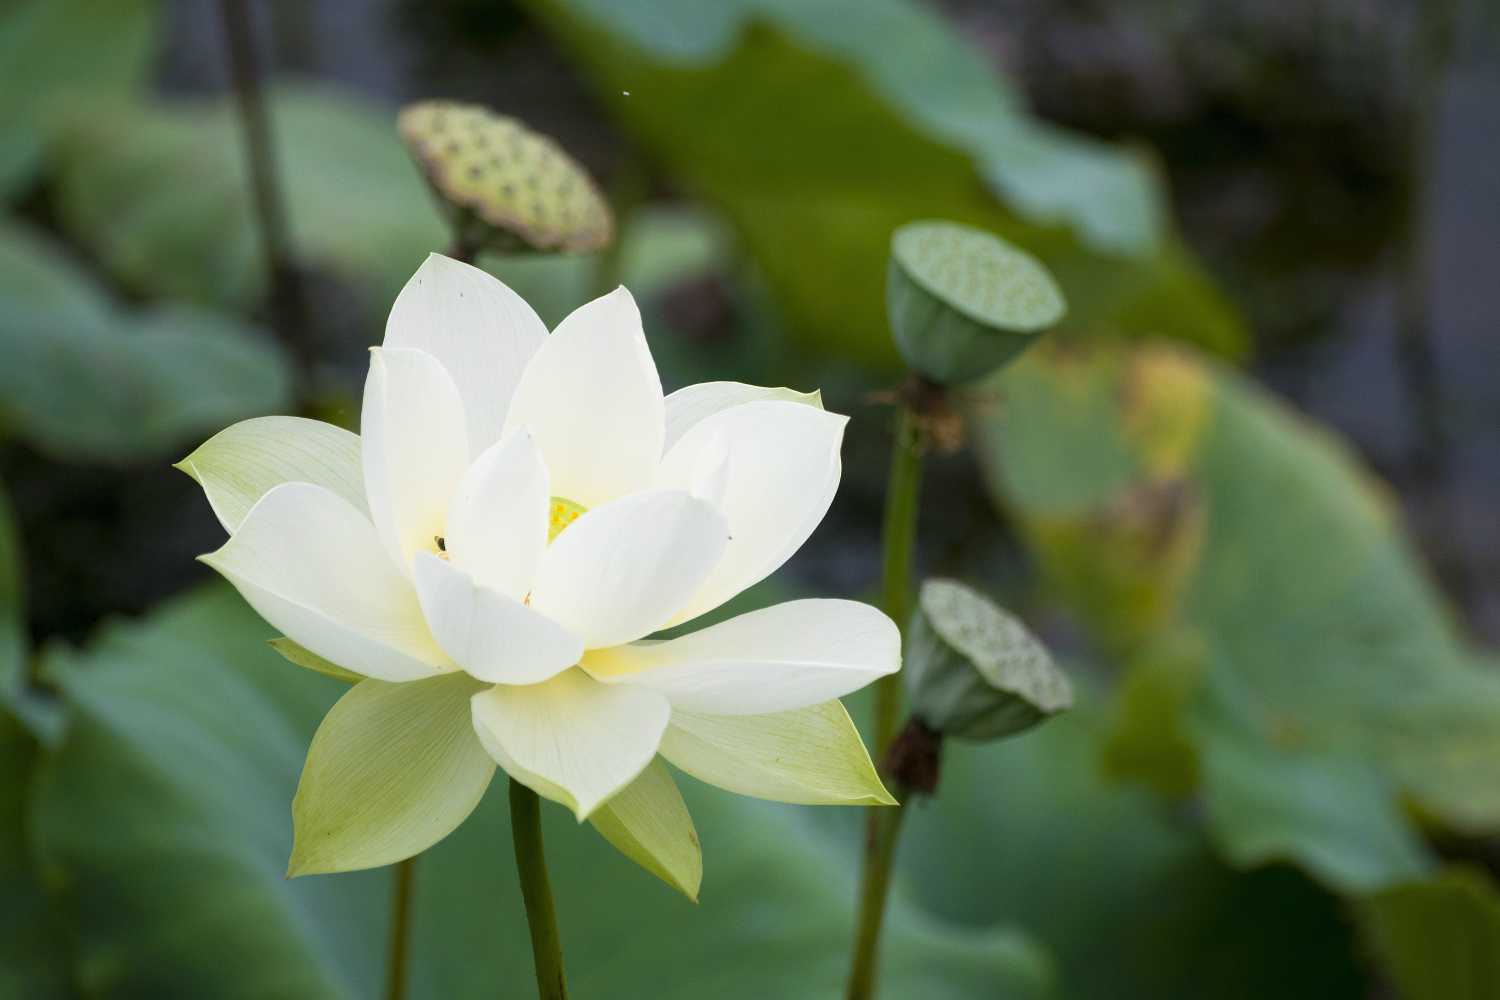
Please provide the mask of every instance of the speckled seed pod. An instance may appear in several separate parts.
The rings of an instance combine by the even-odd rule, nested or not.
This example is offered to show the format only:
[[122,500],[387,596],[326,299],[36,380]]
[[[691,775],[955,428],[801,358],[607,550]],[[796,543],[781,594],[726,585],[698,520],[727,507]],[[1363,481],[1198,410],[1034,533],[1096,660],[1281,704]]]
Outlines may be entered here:
[[893,233],[887,285],[888,318],[899,350],[912,368],[942,385],[963,384],[983,377],[1010,360],[1064,315],[1064,299],[1048,272],[1035,259],[989,233],[952,222],[922,221],[904,225]]
[[610,243],[613,232],[612,216],[606,201],[586,171],[552,140],[533,131],[520,122],[473,105],[444,101],[426,101],[407,106],[398,117],[398,132],[441,203],[451,215],[462,243],[503,252],[522,250],[580,252],[596,250]]
[[908,631],[902,674],[908,688],[912,716],[943,736],[980,741],[997,739],[1023,731],[1072,705],[1072,686],[1045,649],[1020,622],[979,593],[956,581],[932,578],[924,583]]

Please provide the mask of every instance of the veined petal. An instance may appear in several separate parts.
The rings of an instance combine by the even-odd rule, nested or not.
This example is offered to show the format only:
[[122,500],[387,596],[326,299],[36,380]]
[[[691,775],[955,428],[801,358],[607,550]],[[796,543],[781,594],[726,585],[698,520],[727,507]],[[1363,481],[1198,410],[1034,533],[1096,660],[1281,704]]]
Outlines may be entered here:
[[512,434],[485,450],[462,477],[451,501],[446,521],[445,546],[452,561],[482,585],[515,600],[523,600],[530,589],[536,569],[547,540],[550,503],[549,475],[530,434],[523,431]]
[[718,506],[728,521],[732,538],[721,560],[699,590],[672,616],[672,624],[688,621],[712,609],[776,570],[799,548],[825,516],[837,488],[841,472],[840,447],[847,418],[800,403],[772,400],[743,403],[720,411],[693,424],[665,457],[657,481],[663,488],[702,489],[707,465],[724,464],[717,473]]
[[666,427],[664,449],[668,452],[690,428],[702,420],[722,410],[747,402],[774,400],[801,403],[822,411],[823,405],[820,391],[804,393],[787,388],[772,388],[727,381],[719,381],[694,384],[675,391],[665,397]]
[[472,728],[468,703],[480,683],[458,673],[406,684],[364,680],[344,694],[325,717],[313,739],[293,803],[294,843],[287,875],[348,871],[394,863],[422,852],[454,830],[478,805],[493,775],[495,764],[480,744]]
[[894,623],[879,610],[858,602],[830,599],[810,599],[789,602],[752,612],[675,639],[590,650],[583,659],[583,667],[603,684],[643,686],[665,695],[676,709],[701,713],[732,715],[758,715],[806,707],[845,695],[900,667],[900,635]]
[[383,680],[408,681],[431,676],[447,668],[448,660],[430,636],[412,585],[394,569],[368,519],[342,498],[318,485],[290,482],[273,488],[248,513],[237,532],[217,551],[200,558],[227,578],[264,619],[311,652],[341,667]]
[[434,550],[436,538],[443,533],[450,498],[470,462],[464,411],[455,383],[435,357],[416,350],[375,348],[371,352],[371,365],[365,388],[361,420],[363,469],[370,513],[381,538],[396,565],[409,576],[412,556],[419,550]]
[[469,574],[434,555],[418,552],[414,566],[416,587],[427,622],[437,642],[465,672],[488,683],[531,684],[541,682],[578,663],[584,649],[580,640],[565,628],[510,597],[478,584]]
[[628,292],[622,287],[573,311],[547,339],[523,373],[506,420],[506,432],[524,427],[530,429],[550,469],[553,493],[588,508],[650,487],[661,459],[664,433],[664,404],[660,380],[645,339],[637,306]]
[[698,779],[738,794],[777,801],[813,805],[888,805],[896,803],[881,782],[856,727],[839,701],[831,700],[820,704],[775,714],[724,716],[674,711],[659,753],[676,767]]
[[594,812],[589,819],[601,835],[626,856],[696,902],[702,878],[702,858],[699,840],[687,807],[667,767],[658,760],[654,760],[641,775]]
[[581,670],[569,670],[543,683],[523,686],[500,685],[474,695],[471,703],[474,726],[487,752],[514,778],[541,794],[570,807],[581,822],[634,779],[652,762],[671,711],[665,699],[647,690],[599,685]]
[[588,649],[632,641],[657,630],[700,584],[724,552],[729,534],[723,518],[711,505],[676,489],[634,494],[585,513],[560,534],[545,551],[532,590],[532,607],[580,635]]
[[498,440],[518,381],[531,358],[546,338],[547,329],[531,307],[515,292],[483,270],[439,254],[430,254],[400,293],[387,320],[384,343],[385,348],[414,348],[433,356],[443,365],[458,389],[466,418],[468,444],[474,457]]
[[268,416],[241,421],[219,432],[176,465],[201,485],[214,512],[227,531],[233,533],[256,502],[273,487],[285,482],[308,482],[328,488],[362,511],[366,509],[362,476],[359,437],[331,424],[300,417]]

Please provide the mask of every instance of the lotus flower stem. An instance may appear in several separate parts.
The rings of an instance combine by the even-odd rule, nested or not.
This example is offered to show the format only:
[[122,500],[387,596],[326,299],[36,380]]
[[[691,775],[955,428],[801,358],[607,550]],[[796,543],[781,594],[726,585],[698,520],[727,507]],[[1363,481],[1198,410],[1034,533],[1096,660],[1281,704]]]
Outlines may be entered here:
[[516,862],[530,930],[539,1000],[565,1000],[568,994],[555,908],[545,863],[538,795],[528,787],[512,779],[509,785],[510,810]]
[[412,887],[416,857],[411,857],[400,862],[396,867],[388,958],[386,1000],[403,1000],[406,994],[412,898]]
[[846,994],[847,1000],[868,1000],[875,995],[878,954],[886,902],[899,832],[909,797],[904,789],[892,788],[893,792],[900,797],[901,803],[897,808],[869,809],[865,861],[859,903],[853,959]]
[[220,8],[229,52],[231,76],[242,129],[254,210],[266,268],[271,312],[275,328],[306,374],[313,361],[305,290],[293,259],[285,206],[277,171],[275,149],[264,97],[248,0],[221,0]]
[[[882,609],[903,631],[910,616],[911,577],[919,504],[922,440],[916,414],[904,401],[899,410],[884,513]],[[878,951],[888,886],[906,798],[905,789],[895,788],[901,808],[867,808],[866,833],[854,951],[847,991],[850,1000],[874,996]],[[894,736],[901,705],[900,679],[892,673],[876,683],[875,732],[875,760],[884,760]]]

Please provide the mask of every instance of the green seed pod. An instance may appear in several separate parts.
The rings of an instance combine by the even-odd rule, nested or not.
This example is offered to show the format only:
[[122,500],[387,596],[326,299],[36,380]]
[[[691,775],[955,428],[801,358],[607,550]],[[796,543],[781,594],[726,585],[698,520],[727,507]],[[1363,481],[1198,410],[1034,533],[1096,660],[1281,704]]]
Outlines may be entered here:
[[982,595],[957,581],[931,578],[924,583],[909,627],[903,669],[913,717],[945,736],[984,742],[1016,734],[1071,706],[1073,689],[1040,642],[1017,620]]
[[426,101],[407,106],[398,116],[398,132],[457,229],[462,242],[503,252],[522,250],[584,252],[598,249],[611,242],[613,227],[610,209],[587,172],[554,142],[514,119],[494,114],[482,107],[446,101]]
[[899,227],[892,237],[887,289],[888,318],[899,350],[911,368],[944,385],[974,382],[1008,362],[1066,312],[1062,294],[1047,271],[1032,257],[988,233],[949,221],[918,221]]

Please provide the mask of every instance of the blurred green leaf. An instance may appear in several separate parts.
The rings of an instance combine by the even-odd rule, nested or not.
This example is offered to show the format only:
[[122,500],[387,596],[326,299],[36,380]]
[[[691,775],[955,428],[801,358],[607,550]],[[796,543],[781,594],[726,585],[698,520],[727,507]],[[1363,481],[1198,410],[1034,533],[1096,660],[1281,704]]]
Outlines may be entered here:
[[1060,996],[1090,1000],[1166,1000],[1361,997],[1367,992],[1340,901],[1289,868],[1237,873],[1219,861],[1195,822],[1144,790],[1111,781],[1101,772],[1100,759],[1110,717],[1096,693],[1084,688],[1074,709],[1021,738],[979,746],[946,744],[939,794],[921,809],[911,809],[900,858],[902,873],[898,888],[946,919],[971,925],[1023,927],[1036,934],[1057,957]]
[[[58,208],[62,224],[76,241],[90,247],[116,279],[138,293],[245,307],[264,292],[265,276],[245,173],[241,134],[232,104],[225,99],[99,106],[74,116],[58,148]],[[329,87],[304,84],[278,86],[271,93],[270,112],[295,253],[310,263],[330,270],[368,297],[373,315],[381,316],[429,251],[445,249],[452,241],[416,169],[395,133],[395,113]],[[487,261],[552,323],[582,300],[591,263],[588,257]]]
[[[54,651],[48,664],[74,714],[68,740],[43,765],[33,819],[39,850],[70,892],[79,921],[77,977],[90,996],[345,997],[378,995],[391,884],[386,871],[286,880],[281,871],[291,840],[290,801],[303,753],[320,717],[343,686],[313,673],[287,668],[265,646],[266,629],[228,588],[212,588],[176,603],[142,624],[112,627],[83,655]],[[686,790],[704,847],[703,903],[695,906],[655,880],[558,808],[546,810],[548,853],[572,984],[580,996],[837,996],[842,986],[853,896],[852,843],[830,843],[805,820],[806,810],[753,802],[699,786]],[[503,796],[490,795],[471,819],[417,862],[412,997],[521,995],[532,989],[529,944],[510,855]],[[886,972],[890,995],[944,998],[1047,997],[1051,967],[1031,945],[1010,934],[953,931],[904,905],[893,912]]]
[[[1500,757],[1500,676],[1473,666],[1382,494],[1346,449],[1238,377],[1192,355],[1160,347],[1088,351],[1052,349],[1025,360],[992,388],[1028,387],[1006,397],[1002,415],[976,406],[976,435],[992,489],[1017,515],[1053,582],[1111,649],[1133,662],[1132,670],[1153,669],[1147,660],[1189,639],[1203,680],[1187,699],[1162,686],[1153,711],[1186,733],[1201,757],[1210,829],[1228,858],[1242,865],[1289,858],[1344,891],[1367,891],[1426,872],[1433,862],[1402,802],[1410,798],[1443,824],[1474,833],[1500,828],[1500,789],[1493,780],[1493,762]],[[1128,464],[1078,489],[1079,453],[1125,455]],[[1157,783],[1180,781],[1181,775],[1162,771]],[[1169,771],[1182,765],[1169,754],[1161,762]]]
[[1230,309],[1165,226],[1161,185],[1141,157],[1036,122],[937,14],[907,0],[839,0],[812,5],[778,0],[740,0],[724,4],[533,0],[529,5],[594,79],[598,90],[642,144],[688,187],[722,205],[798,324],[821,344],[869,360],[895,362],[881,298],[890,233],[913,218],[949,218],[997,233],[1040,257],[1058,279],[1077,326],[1179,336],[1234,355],[1245,348],[1244,332]]
[[47,143],[78,101],[130,92],[144,80],[151,55],[157,7],[156,0],[9,0],[0,11],[0,198],[12,193],[28,180],[44,156]]
[[68,997],[66,937],[60,919],[50,901],[32,863],[26,836],[26,808],[34,765],[39,754],[37,735],[53,732],[52,727],[39,727],[42,711],[26,690],[26,641],[23,609],[21,545],[6,494],[0,489],[0,900],[0,996],[45,1000]]
[[1403,1000],[1495,1000],[1500,997],[1500,898],[1493,880],[1482,870],[1452,867],[1429,881],[1392,886],[1361,903],[1359,910],[1369,942],[1385,956],[1392,977]]
[[159,453],[191,437],[240,418],[286,406],[290,378],[282,354],[270,342],[236,322],[193,307],[164,305],[133,313],[112,309],[101,290],[44,238],[17,224],[0,224],[0,427],[21,436],[41,450],[64,458],[121,462]]

